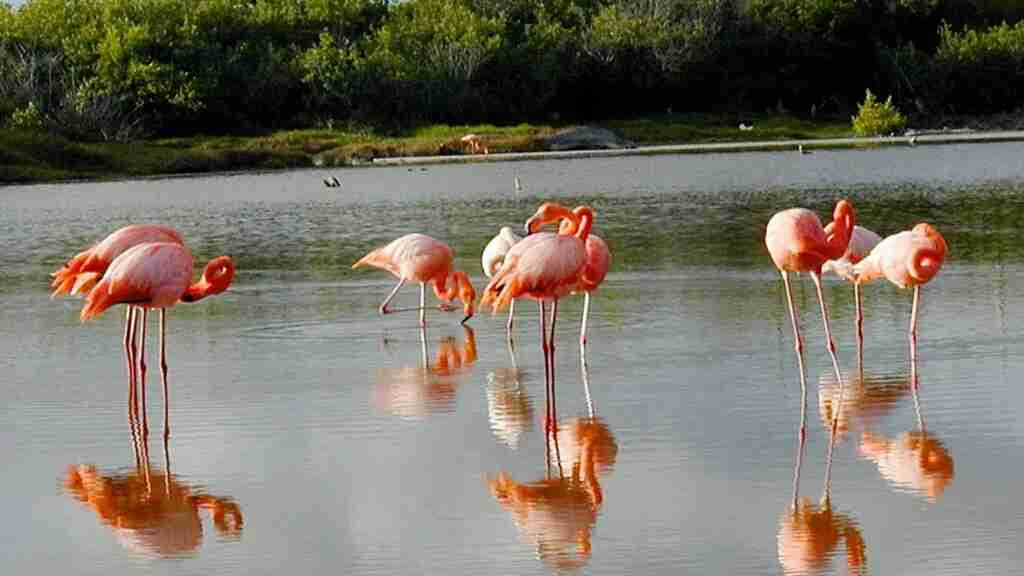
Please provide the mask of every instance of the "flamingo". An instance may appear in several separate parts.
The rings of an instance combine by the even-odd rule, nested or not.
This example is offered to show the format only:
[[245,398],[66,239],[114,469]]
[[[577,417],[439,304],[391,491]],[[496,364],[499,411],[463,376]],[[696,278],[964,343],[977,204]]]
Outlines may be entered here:
[[[115,258],[131,247],[144,243],[157,242],[184,243],[181,234],[170,227],[151,224],[141,224],[122,227],[88,249],[81,252],[51,274],[53,291],[51,298],[61,294],[77,295],[86,293],[98,282]],[[146,369],[144,357],[146,312],[142,310],[142,328],[141,349],[136,349],[136,326],[140,311],[134,306],[130,305],[126,307],[125,330],[123,344],[129,375],[129,406],[134,405],[135,383],[135,360],[137,351],[140,371],[144,373]]]
[[[861,292],[859,284],[855,281],[852,275],[852,267],[866,257],[881,240],[881,236],[874,232],[859,225],[855,225],[846,251],[841,258],[827,261],[822,268],[823,273],[832,272],[845,279],[850,280],[854,287],[854,291],[856,314],[856,331],[859,345],[863,340],[863,313]],[[826,234],[830,231],[826,225]]]
[[[523,238],[516,235],[510,227],[505,226],[501,228],[498,234],[491,239],[485,247],[481,257],[483,271],[488,279],[492,278],[504,261],[509,250]],[[507,334],[511,342],[515,303],[513,299],[509,306],[509,314],[507,322]]]
[[178,302],[196,302],[208,296],[223,292],[231,284],[235,271],[233,261],[227,256],[216,257],[206,265],[200,281],[190,285],[193,269],[192,253],[184,246],[174,243],[163,242],[141,244],[130,248],[114,259],[100,281],[89,292],[80,316],[83,322],[100,315],[111,306],[122,303],[143,309],[160,309],[160,346],[161,372],[164,398],[165,438],[169,436],[166,348],[166,309],[172,307]]
[[[581,358],[585,358],[585,349],[587,341],[587,325],[590,303],[590,294],[598,288],[605,278],[611,263],[611,253],[606,241],[592,233],[587,236],[585,245],[586,259],[584,267],[580,274],[578,287],[571,293],[576,294],[580,292],[584,293],[584,306],[581,325],[580,336]],[[569,219],[562,219],[559,230],[560,234],[574,234],[577,224]],[[580,217],[575,210],[574,214]]]
[[[586,241],[592,227],[593,211],[584,205],[573,211],[554,203],[544,203],[527,222],[527,230],[532,233],[510,249],[500,269],[491,279],[484,292],[481,304],[491,303],[496,313],[516,298],[526,297],[538,300],[540,309],[542,345],[546,363],[547,393],[550,400],[548,422],[555,423],[550,414],[554,406],[554,338],[558,299],[578,288],[580,275],[586,263]],[[574,222],[575,234],[534,233],[541,222],[552,222],[566,217]],[[546,306],[551,301],[550,332],[548,336]]]
[[[900,232],[887,237],[876,246],[867,257],[853,267],[852,274],[857,284],[862,284],[883,277],[900,288],[914,288],[914,292],[909,331],[911,362],[912,369],[916,369],[917,352],[917,317],[920,298],[920,287],[931,280],[938,272],[942,265],[947,251],[947,245],[941,234],[928,223],[919,223],[912,230]],[[913,386],[917,387],[916,370],[912,376]]]
[[[457,298],[462,300],[465,314],[462,324],[474,315],[476,293],[466,274],[453,268],[453,253],[447,244],[423,234],[413,233],[400,237],[383,247],[373,250],[354,264],[352,269],[367,265],[387,270],[399,278],[399,282],[385,300],[378,308],[381,315],[401,311],[389,309],[388,305],[406,281],[420,282],[420,295],[419,320],[421,328],[426,326],[425,313],[425,295],[427,282],[433,283],[435,295],[447,303]],[[451,288],[445,288],[449,278],[452,282]]]
[[[826,305],[823,298],[820,276],[824,262],[841,258],[846,252],[852,231],[856,223],[856,216],[852,205],[846,200],[840,200],[834,208],[833,221],[827,228],[823,228],[817,214],[803,208],[793,208],[781,211],[772,216],[767,225],[765,242],[771,257],[783,278],[795,340],[795,348],[801,373],[801,385],[805,388],[802,352],[803,348],[788,273],[793,272],[808,272],[815,284],[825,330],[826,346],[831,358],[837,382],[842,381],[830,328]],[[838,421],[833,420],[833,429]]]

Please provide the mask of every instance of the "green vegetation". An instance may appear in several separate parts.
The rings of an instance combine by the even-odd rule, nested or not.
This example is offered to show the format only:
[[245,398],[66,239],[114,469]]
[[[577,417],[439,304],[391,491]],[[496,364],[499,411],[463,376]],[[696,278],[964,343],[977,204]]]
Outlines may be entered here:
[[906,118],[894,107],[891,95],[882,103],[878,102],[873,93],[867,89],[865,99],[859,106],[858,114],[852,118],[853,131],[859,136],[871,136],[892,134],[902,130],[906,124]]
[[[833,123],[850,117],[866,88],[887,95],[914,120],[948,114],[1005,112],[1017,108],[1024,96],[1024,3],[999,0],[405,0],[29,0],[16,10],[0,1],[0,125],[24,131],[46,132],[93,150],[109,150],[98,142],[145,142],[142,151],[178,150],[169,160],[124,164],[116,157],[108,168],[132,175],[164,166],[231,166],[255,153],[257,164],[291,164],[314,154],[328,162],[372,155],[449,151],[439,147],[466,126],[493,136],[492,150],[531,148],[539,131],[585,122],[603,123],[626,133],[635,127],[651,136],[634,138],[636,142],[659,141],[678,128],[677,140],[741,138],[727,129],[746,117],[767,128],[764,113],[785,118],[778,133],[793,129],[794,118],[812,122],[797,133],[839,130]],[[418,136],[417,127],[435,124],[452,126],[450,135]],[[666,128],[627,118],[659,118],[668,111],[681,115]],[[244,138],[223,149],[210,143],[223,134]],[[189,153],[162,143],[167,138],[185,139]],[[517,126],[525,122],[534,128],[512,131],[488,126]],[[48,171],[68,168],[38,159]],[[686,119],[701,119],[690,133]],[[303,144],[281,146],[282,139]]]

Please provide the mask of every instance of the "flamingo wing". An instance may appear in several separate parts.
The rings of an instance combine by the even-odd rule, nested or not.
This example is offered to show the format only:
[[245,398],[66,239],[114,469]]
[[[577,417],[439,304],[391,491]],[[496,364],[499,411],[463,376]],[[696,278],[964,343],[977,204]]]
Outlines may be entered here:
[[117,257],[99,282],[89,293],[81,315],[83,320],[99,315],[109,307],[119,303],[128,303],[157,308],[172,307],[186,291],[191,281],[193,262],[191,253],[183,245],[168,243],[148,243],[134,246]]

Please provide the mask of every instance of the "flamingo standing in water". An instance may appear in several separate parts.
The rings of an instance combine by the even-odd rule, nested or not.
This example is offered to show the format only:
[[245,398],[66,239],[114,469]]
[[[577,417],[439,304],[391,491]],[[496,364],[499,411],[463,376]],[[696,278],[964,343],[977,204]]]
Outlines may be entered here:
[[[174,229],[166,226],[149,224],[123,226],[88,249],[79,253],[52,274],[51,286],[54,290],[51,297],[61,294],[84,294],[98,282],[115,258],[130,248],[143,243],[166,242],[183,245],[182,236]],[[139,369],[143,374],[146,370],[145,359],[145,334],[147,311],[136,307],[129,304],[126,308],[125,331],[123,343],[129,375],[129,400],[130,406],[134,405],[135,385],[135,359],[138,358]],[[141,350],[136,348],[136,324],[140,317],[142,325]]]
[[[406,281],[420,282],[420,327],[426,327],[425,304],[426,283],[432,282],[436,296],[447,303],[457,298],[462,300],[465,316],[462,321],[463,324],[473,316],[475,308],[475,291],[466,274],[453,268],[453,252],[446,244],[427,235],[413,233],[398,238],[385,246],[372,251],[354,264],[352,269],[367,265],[387,270],[400,279],[398,283],[378,309],[382,315],[403,310],[389,309],[388,305]],[[449,289],[445,287],[450,278],[452,283]]]
[[[527,222],[527,230],[532,233],[510,249],[501,267],[486,287],[481,304],[491,303],[496,313],[517,298],[526,297],[538,300],[540,309],[542,348],[545,356],[547,381],[546,386],[549,402],[548,422],[553,424],[554,396],[554,340],[558,299],[577,289],[581,272],[586,264],[586,240],[593,224],[593,211],[585,205],[573,211],[554,203],[544,203]],[[563,218],[571,219],[576,234],[534,233],[541,222],[555,221]],[[551,301],[550,330],[548,334],[546,303]]]
[[[832,361],[837,383],[842,381],[829,324],[826,305],[823,298],[820,276],[824,262],[841,258],[846,252],[856,220],[854,209],[848,201],[842,200],[835,205],[832,221],[826,230],[817,215],[812,211],[802,208],[793,208],[781,211],[772,216],[767,225],[765,242],[774,263],[780,272],[784,283],[795,340],[795,345],[801,376],[802,391],[806,394],[806,386],[802,353],[803,347],[788,274],[792,272],[808,272],[815,284],[825,329],[826,345]],[[833,420],[833,435],[838,420]],[[806,432],[801,427],[801,436]]]
[[113,260],[103,277],[89,292],[80,316],[83,321],[100,315],[111,306],[122,303],[146,309],[160,308],[160,363],[164,398],[165,438],[169,436],[166,348],[166,310],[179,302],[196,302],[208,296],[223,292],[231,284],[236,268],[228,256],[217,257],[206,265],[200,281],[190,285],[193,271],[193,260],[191,252],[179,243],[142,243],[129,249]]
[[[505,226],[501,228],[498,234],[491,239],[485,247],[481,257],[482,267],[486,276],[489,280],[500,268],[509,250],[523,238],[516,235],[510,227]],[[507,324],[507,334],[510,341],[512,332],[515,304],[514,299],[509,306],[509,314]]]
[[[611,254],[607,244],[602,238],[592,233],[587,236],[585,244],[586,258],[584,267],[580,274],[577,287],[573,290],[573,294],[584,292],[584,306],[580,334],[581,358],[585,359],[585,349],[587,341],[587,325],[590,303],[590,295],[603,281],[611,264]],[[583,207],[577,207],[574,211],[578,218],[576,222],[570,219],[562,219],[559,229],[559,233],[565,235],[571,235],[575,234],[581,215],[575,211]]]
[[901,288],[914,288],[914,292],[909,332],[911,359],[911,366],[914,371],[913,386],[917,386],[916,371],[917,349],[917,318],[920,296],[920,286],[928,282],[937,274],[943,263],[947,250],[947,245],[941,234],[928,223],[919,223],[912,230],[900,232],[887,237],[876,246],[867,257],[853,267],[852,274],[857,284],[865,283],[883,277]]
[[[850,280],[854,287],[854,291],[856,315],[856,330],[859,346],[863,341],[863,313],[861,292],[859,284],[855,282],[852,273],[852,267],[866,257],[881,240],[881,236],[874,232],[859,225],[855,225],[849,241],[847,249],[841,258],[827,261],[822,268],[823,273],[832,272],[845,279]],[[826,235],[831,231],[826,225]]]

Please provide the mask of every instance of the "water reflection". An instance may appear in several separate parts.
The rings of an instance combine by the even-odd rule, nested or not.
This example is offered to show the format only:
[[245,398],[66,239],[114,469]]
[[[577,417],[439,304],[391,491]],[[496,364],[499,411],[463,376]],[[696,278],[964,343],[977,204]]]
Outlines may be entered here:
[[132,471],[103,473],[93,465],[70,465],[62,482],[67,493],[93,510],[102,522],[114,531],[120,544],[130,550],[143,554],[170,557],[193,553],[199,546],[203,537],[203,528],[200,516],[201,509],[210,512],[215,529],[222,536],[232,538],[240,537],[243,519],[239,506],[229,498],[212,496],[177,479],[169,470],[169,453],[165,442],[165,466],[163,470],[150,465],[147,445],[136,441],[136,464]]
[[[910,379],[908,375],[881,374],[877,375],[866,374],[861,370],[840,385],[831,374],[825,374],[820,378],[818,390],[818,404],[820,419],[827,427],[832,424],[833,418],[837,418],[836,433],[840,441],[853,426],[865,430],[872,427],[887,414],[891,412],[911,390]],[[843,404],[839,410],[840,398]]]
[[[832,424],[826,467],[824,492],[817,505],[808,498],[799,495],[806,435],[806,397],[804,395],[794,471],[793,494],[791,507],[779,517],[777,532],[777,552],[784,573],[788,575],[817,574],[826,572],[829,568],[833,557],[837,554],[839,544],[843,542],[849,572],[860,574],[864,572],[866,561],[865,542],[858,524],[852,515],[834,509],[832,501],[831,476],[834,447],[838,439],[836,421],[829,417],[826,422]],[[837,387],[839,406],[843,406],[843,387],[840,383]]]
[[521,383],[522,375],[518,366],[513,340],[509,337],[508,350],[511,361],[510,366],[496,368],[488,374],[486,392],[489,422],[493,434],[503,443],[510,448],[517,449],[521,440],[533,428],[533,411],[532,400],[527,390]]
[[435,413],[449,413],[454,411],[456,395],[462,377],[477,360],[477,353],[475,333],[469,326],[463,325],[465,338],[461,346],[454,335],[441,340],[434,360],[430,362],[426,328],[420,328],[421,352],[421,363],[415,366],[378,369],[376,383],[372,396],[373,403],[380,408],[403,418],[420,419]]
[[555,570],[577,569],[586,565],[592,555],[591,534],[604,499],[601,481],[614,467],[619,447],[606,422],[594,417],[558,420],[546,433],[546,470],[544,479],[526,483],[515,482],[506,471],[488,480],[489,490],[502,507],[510,513],[521,539],[535,547],[541,560]]
[[859,449],[860,454],[875,464],[883,478],[896,487],[922,494],[932,503],[936,502],[954,478],[954,463],[953,458],[940,439],[927,431],[921,410],[917,386],[913,389],[917,418],[917,429],[902,434],[895,438],[890,439],[882,435],[866,431],[862,433]]

